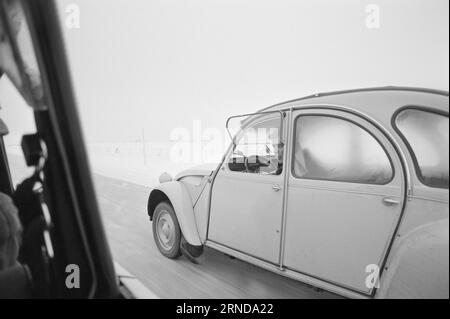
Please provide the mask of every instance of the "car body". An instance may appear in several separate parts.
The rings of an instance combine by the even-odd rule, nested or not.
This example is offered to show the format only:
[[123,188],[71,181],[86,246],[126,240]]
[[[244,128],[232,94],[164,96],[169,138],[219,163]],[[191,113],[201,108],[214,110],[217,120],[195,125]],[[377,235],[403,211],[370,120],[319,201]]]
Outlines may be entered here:
[[[239,130],[219,165],[198,167],[180,173],[174,179],[164,173],[160,178],[161,184],[152,189],[148,202],[148,214],[152,221],[156,244],[164,255],[175,259],[183,251],[192,259],[200,255],[204,245],[271,271],[344,296],[358,298],[448,298],[448,232],[449,220],[448,159],[449,155],[448,132],[449,92],[425,89],[401,87],[382,87],[318,94],[278,104],[245,116]],[[251,135],[261,129],[266,132],[254,139]],[[170,257],[161,244],[167,244],[172,250]]]

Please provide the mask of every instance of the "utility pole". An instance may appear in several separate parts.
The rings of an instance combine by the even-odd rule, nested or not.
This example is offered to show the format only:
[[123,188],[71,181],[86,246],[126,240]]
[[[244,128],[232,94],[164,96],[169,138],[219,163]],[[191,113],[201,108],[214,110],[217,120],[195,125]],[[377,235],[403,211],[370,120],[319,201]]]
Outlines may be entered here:
[[147,162],[146,157],[146,149],[145,132],[145,128],[143,128],[142,131],[142,140],[143,148],[142,146],[143,154],[144,165],[145,167]]

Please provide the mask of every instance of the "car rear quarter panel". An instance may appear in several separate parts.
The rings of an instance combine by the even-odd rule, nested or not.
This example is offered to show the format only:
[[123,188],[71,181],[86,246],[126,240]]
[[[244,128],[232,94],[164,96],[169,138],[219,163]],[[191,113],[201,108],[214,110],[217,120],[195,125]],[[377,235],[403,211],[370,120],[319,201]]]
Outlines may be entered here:
[[377,294],[377,298],[392,298],[396,299],[401,298],[449,298],[449,220],[445,219],[417,227],[401,238],[393,249],[389,266],[381,280],[381,288]]

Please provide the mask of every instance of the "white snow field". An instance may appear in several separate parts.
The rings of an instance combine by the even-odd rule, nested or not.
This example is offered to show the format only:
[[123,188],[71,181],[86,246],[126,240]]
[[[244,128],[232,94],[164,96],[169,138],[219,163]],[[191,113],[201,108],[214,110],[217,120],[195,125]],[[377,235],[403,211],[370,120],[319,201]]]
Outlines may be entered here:
[[92,171],[97,174],[145,186],[157,186],[159,177],[164,171],[174,176],[179,172],[190,167],[205,163],[201,161],[194,161],[190,158],[184,159],[182,155],[176,154],[176,150],[173,147],[173,143],[167,142],[157,142],[145,143],[145,145],[141,142],[118,142],[114,143],[92,143],[88,144],[88,153]]

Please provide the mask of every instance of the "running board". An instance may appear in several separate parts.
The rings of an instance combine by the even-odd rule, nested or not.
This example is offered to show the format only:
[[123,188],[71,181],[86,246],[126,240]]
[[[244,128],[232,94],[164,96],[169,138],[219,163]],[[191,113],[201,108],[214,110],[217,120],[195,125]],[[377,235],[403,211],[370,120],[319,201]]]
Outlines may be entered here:
[[254,257],[248,255],[244,253],[222,245],[207,239],[205,246],[216,250],[243,261],[257,266],[264,269],[289,278],[293,279],[310,286],[313,288],[327,291],[344,297],[356,299],[370,299],[370,296],[369,296],[341,287],[335,285],[307,275],[306,274],[302,274],[292,270],[284,268],[281,270],[279,266],[271,264]]

